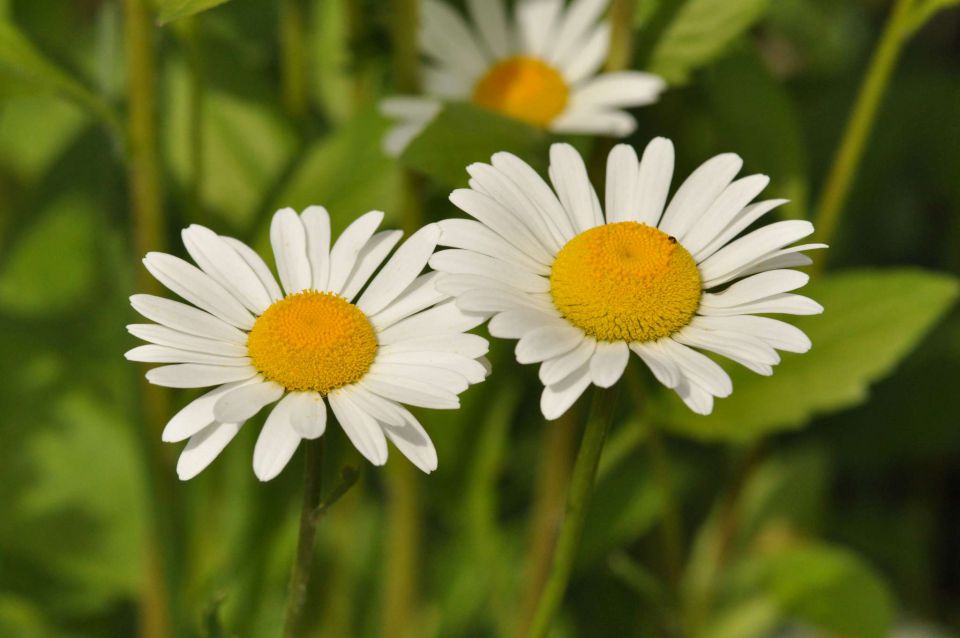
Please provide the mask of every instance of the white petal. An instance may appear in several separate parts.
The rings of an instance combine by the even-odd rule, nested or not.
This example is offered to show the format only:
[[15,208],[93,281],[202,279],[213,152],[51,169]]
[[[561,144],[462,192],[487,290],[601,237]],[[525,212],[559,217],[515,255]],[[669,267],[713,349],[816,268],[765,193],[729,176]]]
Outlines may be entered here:
[[575,55],[563,61],[561,71],[569,86],[576,85],[587,78],[596,74],[607,60],[609,52],[611,37],[611,26],[609,22],[605,22],[596,26],[586,39]]
[[197,336],[246,346],[247,335],[235,327],[208,313],[182,303],[151,295],[138,294],[130,297],[132,307],[143,316],[171,329]]
[[474,220],[462,219],[447,219],[437,223],[441,229],[440,245],[456,248],[467,249],[483,254],[528,271],[543,275],[549,275],[550,267],[534,260],[509,243],[496,233],[486,226]]
[[519,27],[519,38],[522,52],[538,56],[543,54],[551,40],[563,6],[563,0],[527,0],[515,3],[515,19]]
[[588,363],[582,366],[559,383],[544,388],[540,401],[541,410],[545,418],[549,420],[555,420],[564,414],[582,394],[590,384],[591,377]]
[[260,481],[268,481],[274,478],[286,467],[299,445],[301,438],[291,423],[291,413],[292,403],[286,400],[280,402],[270,413],[259,435],[254,449],[253,466],[255,474]]
[[686,378],[715,396],[722,397],[729,396],[732,391],[732,383],[728,375],[720,366],[704,355],[669,338],[665,338],[657,342],[679,367]]
[[401,230],[379,231],[369,240],[358,255],[356,265],[344,285],[340,294],[351,302],[400,240],[403,234]]
[[608,6],[610,0],[573,0],[568,6],[548,43],[546,53],[548,59],[555,63],[560,63],[565,59],[574,55],[579,50],[583,40]]
[[621,144],[614,147],[608,156],[606,176],[606,194],[605,201],[606,223],[614,223],[635,220],[639,212],[639,161],[633,148],[626,144]]
[[678,189],[667,208],[659,225],[660,230],[679,239],[683,237],[730,184],[742,166],[742,160],[737,154],[727,153],[713,157],[695,170]]
[[608,110],[646,105],[655,102],[666,87],[665,80],[655,75],[637,71],[620,71],[601,75],[576,88],[572,95],[570,108],[576,110]]
[[379,466],[387,462],[387,446],[383,431],[374,418],[361,409],[351,398],[350,387],[336,389],[328,395],[328,400],[335,415],[342,428],[358,451],[373,464]]
[[149,253],[142,261],[154,277],[169,289],[199,308],[237,327],[248,330],[253,326],[254,318],[246,308],[230,293],[212,278],[201,270],[185,261],[174,256],[161,253]]
[[487,65],[487,55],[481,47],[475,35],[455,9],[437,0],[422,0],[421,12],[420,44],[424,52],[439,62],[449,65],[472,77],[482,73]]
[[447,296],[458,297],[476,290],[494,290],[503,292],[508,295],[521,295],[525,293],[508,282],[510,278],[501,276],[496,279],[490,276],[471,274],[457,274],[441,273],[441,277],[437,280],[436,287]]
[[150,324],[132,324],[127,326],[127,330],[134,336],[154,344],[192,351],[223,356],[238,357],[247,357],[247,346],[225,341],[200,337],[173,329],[162,325]]
[[183,242],[191,256],[200,268],[226,289],[250,310],[257,314],[261,314],[274,301],[258,276],[245,259],[238,254],[230,245],[214,232],[202,226],[194,225],[182,231]]
[[226,423],[214,423],[192,436],[180,455],[177,465],[177,474],[181,481],[191,480],[210,464],[236,435],[240,428],[240,424]]
[[258,383],[243,385],[225,393],[214,405],[214,415],[217,420],[223,422],[243,422],[254,416],[264,407],[279,400],[284,395],[284,388],[273,382],[265,380]]
[[732,272],[720,280],[719,285],[733,279],[767,271],[808,265],[812,264],[812,259],[800,251],[824,249],[829,247],[825,244],[804,244],[783,249],[765,255]]
[[730,359],[761,375],[768,376],[772,374],[772,366],[777,364],[780,360],[774,349],[761,340],[751,336],[732,332],[702,330],[693,326],[687,326],[672,337],[676,340],[686,345],[710,351]]
[[383,377],[379,375],[368,373],[359,384],[365,389],[384,398],[404,404],[433,409],[457,409],[460,405],[456,395],[439,389],[429,384],[421,382],[415,379],[404,379],[393,376]]
[[261,283],[267,291],[272,301],[276,301],[283,298],[283,294],[274,276],[265,262],[254,250],[239,240],[228,236],[220,236],[251,268],[256,274]]
[[482,336],[466,333],[468,334],[451,334],[435,336],[429,336],[412,339],[384,346],[379,349],[379,353],[384,355],[405,352],[446,352],[461,355],[473,359],[481,357],[489,352],[489,343]]
[[523,336],[518,342],[515,350],[518,363],[537,363],[563,354],[570,351],[582,342],[585,336],[581,330],[572,326],[548,326],[538,328]]
[[470,383],[480,383],[486,378],[486,372],[484,367],[472,358],[449,352],[425,351],[385,351],[381,350],[377,356],[376,363],[397,364],[412,366],[425,366],[434,367],[454,372],[463,377]]
[[712,412],[713,404],[713,396],[709,392],[687,379],[683,379],[678,385],[675,390],[686,405],[694,412],[701,415],[708,415]]
[[583,232],[604,223],[598,198],[590,182],[583,159],[575,149],[568,144],[552,144],[550,151],[550,178],[561,202],[574,222],[578,232]]
[[568,134],[601,135],[615,137],[626,137],[635,131],[637,123],[632,115],[624,111],[584,107],[582,108],[570,108],[551,122],[548,128],[555,133]]
[[736,217],[769,183],[769,177],[762,175],[752,175],[737,180],[730,184],[702,216],[698,223],[694,225],[682,239],[683,246],[692,254],[696,254],[712,242]]
[[394,401],[382,397],[366,389],[360,385],[355,384],[349,388],[351,396],[356,405],[382,424],[403,425],[405,418],[403,413],[404,409]]
[[719,293],[707,293],[702,296],[701,305],[715,307],[731,307],[755,301],[781,293],[789,292],[804,286],[809,280],[809,275],[798,271],[790,270],[770,270],[738,281]]
[[[425,64],[422,70],[422,76],[423,92],[427,95],[450,100],[458,100],[467,99],[471,96],[477,77],[467,74],[461,74],[456,69],[430,64]],[[441,103],[434,100],[433,103],[435,107],[434,114],[426,120],[419,120],[428,123],[442,107]]]
[[151,344],[135,347],[125,353],[125,358],[131,361],[153,363],[194,363],[227,366],[250,366],[250,359],[246,356],[238,357],[223,356],[186,350],[165,346]]
[[430,473],[436,469],[438,462],[436,450],[429,436],[414,416],[407,410],[399,406],[405,419],[401,425],[396,425],[389,423],[381,423],[384,433],[397,448],[400,452],[420,469],[426,473]]
[[560,356],[544,361],[541,365],[539,373],[540,380],[547,386],[557,384],[589,362],[597,347],[597,343],[595,339],[588,337],[572,350]]
[[220,366],[197,364],[174,364],[151,369],[146,374],[147,380],[156,385],[174,388],[199,388],[246,380],[256,375],[257,371],[251,366]]
[[784,199],[766,200],[749,205],[736,214],[723,230],[704,247],[691,253],[698,264],[712,255],[760,218],[772,210],[788,201]]
[[491,197],[477,191],[469,189],[457,189],[450,196],[450,201],[459,208],[490,228],[518,249],[540,263],[550,265],[554,259],[539,242],[528,228],[523,224],[510,212],[505,209]]
[[416,338],[463,332],[478,326],[484,319],[483,315],[463,311],[454,302],[450,300],[398,322],[380,333],[378,339],[380,345],[387,345]]
[[[395,158],[400,157],[411,143],[422,133],[431,120],[417,120],[412,122],[408,122],[391,127],[383,138],[382,149],[387,156]],[[437,113],[441,109],[441,105],[437,104],[436,109]]]
[[436,281],[441,275],[435,272],[431,272],[420,276],[403,291],[397,298],[378,313],[370,317],[370,321],[378,331],[382,331],[401,320],[445,300],[448,296],[437,290]]
[[642,359],[660,383],[669,388],[676,388],[683,378],[679,367],[674,360],[664,349],[655,342],[648,342],[644,343],[631,343],[629,347]]
[[374,315],[385,308],[413,282],[425,267],[436,246],[442,230],[435,224],[428,224],[412,235],[394,254],[372,281],[358,301],[357,306],[368,315]]
[[506,57],[512,52],[512,41],[503,0],[468,0],[467,5],[473,22],[476,26],[482,41],[489,55],[489,59],[494,59]]
[[665,138],[659,137],[653,139],[645,149],[640,162],[638,184],[638,203],[636,215],[632,220],[655,227],[659,224],[669,192],[674,168],[674,148],[672,142]]
[[166,424],[161,437],[164,442],[178,442],[193,436],[203,429],[216,421],[213,411],[214,403],[225,393],[242,384],[251,383],[253,379],[219,386],[187,404]]
[[590,360],[590,368],[591,378],[594,384],[603,388],[608,388],[614,385],[621,377],[629,360],[629,348],[625,342],[598,342],[595,353]]
[[325,431],[327,416],[326,406],[322,396],[315,392],[292,392],[282,400],[291,402],[290,424],[300,437],[310,440],[320,438]]
[[279,276],[282,285],[287,294],[292,294],[312,287],[312,269],[307,253],[307,241],[305,228],[299,216],[292,208],[285,208],[275,213],[270,226],[270,237]]
[[489,256],[468,250],[457,249],[439,251],[430,258],[430,266],[439,272],[454,274],[477,275],[493,279],[507,284],[518,290],[529,292],[550,292],[549,279]]
[[488,328],[490,334],[498,338],[517,339],[538,328],[546,326],[563,327],[567,323],[558,317],[552,316],[532,308],[520,308],[507,310],[497,314],[489,321]]
[[515,184],[520,191],[524,193],[535,209],[542,217],[550,228],[555,230],[562,246],[576,234],[572,219],[568,214],[551,188],[536,171],[525,162],[516,156],[506,152],[500,152],[493,155],[491,159],[492,165],[503,175]]
[[509,290],[505,287],[501,288],[491,288],[472,289],[462,293],[456,299],[457,306],[467,312],[489,314],[503,311],[529,308],[553,316],[559,316],[547,293],[533,293]]
[[823,313],[823,307],[815,301],[804,296],[792,294],[779,294],[752,302],[735,306],[725,307],[702,306],[699,311],[702,315],[711,316],[731,316],[743,314],[769,314],[815,315]]
[[699,265],[704,282],[704,287],[709,288],[720,283],[723,278],[745,265],[813,233],[813,225],[807,220],[789,220],[770,224],[734,241],[714,254]]
[[381,379],[390,381],[398,379],[415,379],[419,382],[427,384],[437,389],[457,395],[466,390],[469,384],[466,378],[461,374],[445,369],[423,365],[414,365],[387,363],[377,360],[372,364],[369,373]]
[[432,119],[437,112],[439,103],[435,100],[419,96],[394,96],[382,100],[379,104],[379,111],[388,118],[410,121],[422,121]]
[[358,218],[345,229],[333,246],[330,257],[330,274],[328,284],[328,290],[336,293],[340,292],[353,269],[359,254],[367,242],[371,238],[384,217],[384,213],[380,211],[371,211]]
[[713,317],[699,316],[694,318],[690,325],[710,330],[737,332],[742,334],[753,335],[777,349],[790,352],[805,353],[811,349],[811,341],[799,328],[776,319],[749,315],[740,315],[727,317]]
[[311,268],[311,274],[312,288],[319,291],[326,291],[329,277],[330,247],[330,241],[331,235],[329,213],[323,206],[308,206],[301,215],[301,219],[306,235],[306,249]]

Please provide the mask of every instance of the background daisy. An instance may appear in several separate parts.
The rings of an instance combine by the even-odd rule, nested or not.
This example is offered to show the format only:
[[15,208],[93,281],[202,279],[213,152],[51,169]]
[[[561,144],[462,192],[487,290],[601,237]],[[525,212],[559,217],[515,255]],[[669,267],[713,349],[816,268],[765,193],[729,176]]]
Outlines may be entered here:
[[424,97],[396,97],[382,101],[382,112],[400,121],[388,134],[383,145],[389,154],[399,155],[439,111],[444,101],[468,101],[502,114],[559,133],[601,134],[621,137],[629,134],[637,127],[634,118],[622,109],[653,103],[666,86],[662,78],[633,70],[599,74],[609,54],[611,30],[610,21],[600,20],[610,0],[518,0],[513,16],[509,18],[503,0],[468,0],[467,5],[471,23],[467,23],[454,8],[440,0],[424,0],[421,9],[420,46],[428,61],[423,70]]
[[767,376],[780,359],[776,351],[806,352],[811,341],[796,327],[759,314],[817,314],[823,308],[811,299],[790,292],[805,285],[809,276],[789,268],[812,263],[802,251],[825,247],[821,244],[790,245],[814,232],[811,222],[800,220],[779,221],[737,236],[785,200],[752,202],[770,181],[763,174],[735,179],[743,161],[735,154],[717,155],[694,171],[667,202],[675,160],[672,142],[657,137],[646,147],[641,160],[630,146],[618,145],[608,157],[605,206],[601,206],[580,156],[570,145],[553,144],[549,174],[553,189],[524,162],[506,152],[493,156],[491,163],[470,165],[470,188],[454,191],[450,200],[476,220],[444,220],[440,243],[454,248],[436,253],[429,263],[444,274],[437,288],[456,297],[461,310],[492,315],[489,328],[494,336],[518,340],[516,356],[520,363],[540,363],[542,413],[551,420],[563,414],[590,384],[608,388],[620,379],[632,350],[664,385],[672,389],[697,413],[710,414],[714,397],[727,397],[733,389],[728,373],[697,349],[722,355]]
[[190,479],[208,466],[247,421],[263,408],[275,403],[258,437],[253,458],[254,471],[261,481],[273,478],[286,466],[302,439],[316,439],[325,432],[328,406],[357,450],[376,466],[387,462],[387,438],[422,471],[430,472],[437,468],[437,455],[429,436],[404,405],[442,409],[459,408],[458,394],[485,377],[486,340],[464,332],[479,324],[479,316],[462,311],[435,288],[436,273],[420,274],[435,248],[441,229],[430,224],[413,235],[380,267],[401,238],[401,231],[376,232],[384,213],[371,211],[354,221],[331,246],[329,215],[323,207],[311,206],[300,215],[286,208],[273,216],[270,233],[280,285],[262,259],[247,245],[195,224],[182,232],[184,244],[197,266],[169,254],[149,253],[143,261],[155,278],[190,304],[148,295],[134,295],[130,302],[139,313],[157,323],[129,325],[129,332],[151,343],[126,352],[129,360],[165,364],[146,373],[150,383],[175,388],[216,387],[189,404],[172,418],[162,434],[165,442],[188,441],[176,468],[181,479]]

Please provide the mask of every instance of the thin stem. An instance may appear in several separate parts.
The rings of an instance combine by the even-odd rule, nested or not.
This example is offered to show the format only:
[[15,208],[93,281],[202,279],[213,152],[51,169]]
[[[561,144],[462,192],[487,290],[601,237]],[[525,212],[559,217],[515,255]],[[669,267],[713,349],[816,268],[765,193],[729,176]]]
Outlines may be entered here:
[[607,434],[615,413],[616,393],[616,389],[608,391],[595,391],[593,402],[574,467],[567,503],[566,515],[561,530],[553,560],[551,571],[540,599],[534,619],[527,633],[527,638],[544,638],[548,633],[556,615],[560,608],[570,579],[582,536],[589,503],[600,457]]
[[881,101],[885,93],[903,45],[908,37],[912,0],[895,0],[891,14],[868,68],[829,173],[819,201],[814,219],[817,241],[828,242],[833,238],[855,177]]
[[660,528],[667,576],[671,586],[675,591],[679,585],[682,566],[682,521],[674,495],[670,465],[670,459],[657,425],[650,424],[647,446],[654,477],[661,495],[662,521]]
[[[129,118],[127,124],[128,178],[132,219],[133,248],[137,256],[163,248],[164,238],[163,200],[159,166],[157,120],[155,109],[156,65],[150,11],[146,0],[124,0],[124,34],[127,63],[127,94]],[[152,523],[144,549],[146,556],[140,618],[140,634],[146,638],[163,638],[174,634],[173,606],[170,600],[176,562],[172,548],[176,542],[169,465],[160,444],[160,435],[168,409],[169,395],[164,389],[151,385],[141,378],[140,383],[142,414],[147,427],[141,428],[142,440],[152,498]],[[154,291],[159,287],[141,268],[138,272],[138,285],[141,290]]]
[[612,71],[617,71],[632,67],[631,60],[633,53],[633,29],[637,0],[613,0],[610,9],[610,21],[612,26],[610,46],[605,70]]
[[289,586],[283,633],[283,638],[294,638],[299,636],[307,590],[311,573],[318,517],[315,512],[320,504],[323,457],[323,438],[306,442],[305,449],[306,459],[304,481],[304,489],[296,557],[292,571]]
[[307,38],[306,30],[308,9],[305,0],[280,0],[279,31],[281,80],[282,84],[282,101],[288,113],[296,119],[304,119],[307,114],[308,108]]
[[193,220],[201,223],[204,218],[203,195],[203,187],[205,175],[204,166],[204,130],[205,68],[204,63],[201,15],[199,14],[182,21],[187,48],[188,63],[190,74],[189,120],[189,167],[188,210]]

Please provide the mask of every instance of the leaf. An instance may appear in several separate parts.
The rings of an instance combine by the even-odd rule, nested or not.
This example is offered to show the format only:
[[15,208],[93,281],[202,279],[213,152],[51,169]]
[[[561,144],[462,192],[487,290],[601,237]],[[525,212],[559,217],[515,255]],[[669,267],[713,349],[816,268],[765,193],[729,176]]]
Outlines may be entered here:
[[885,583],[873,569],[854,554],[837,547],[818,543],[793,547],[764,558],[767,584],[765,588],[787,616],[806,622],[833,634],[858,638],[885,638],[893,621],[893,599]]
[[512,152],[529,162],[536,169],[544,173],[547,154],[548,137],[544,131],[466,103],[452,103],[447,105],[407,148],[400,159],[402,163],[433,178],[447,186],[453,187],[466,184],[467,178],[466,167],[475,162],[488,162],[493,154],[502,151]]
[[78,193],[62,195],[45,210],[39,212],[37,221],[23,231],[10,249],[0,256],[0,309],[20,315],[37,315],[64,310],[79,301],[90,288],[93,282],[97,249],[94,225],[95,205],[85,196]]
[[769,0],[688,0],[685,4],[678,10],[653,49],[647,70],[663,77],[671,84],[682,84],[687,81],[691,72],[718,57],[733,40],[747,30],[763,16],[769,6]]
[[748,441],[771,432],[802,427],[814,416],[854,406],[868,400],[870,384],[887,375],[918,343],[935,322],[945,314],[957,297],[957,281],[950,276],[917,270],[862,270],[827,276],[802,291],[826,307],[823,315],[796,318],[793,323],[805,331],[813,343],[812,351],[801,355],[784,353],[772,377],[763,377],[730,364],[734,390],[731,397],[717,401],[712,416],[699,417],[683,407],[675,397],[671,397],[666,422],[674,430],[704,440]]
[[19,30],[11,23],[0,20],[0,79],[20,86],[14,88],[14,94],[29,89],[59,95],[75,101],[117,129],[121,128],[118,118],[109,105],[98,96],[49,59]]
[[172,21],[202,12],[225,3],[229,0],[160,0],[159,4],[157,20],[158,24],[164,25]]

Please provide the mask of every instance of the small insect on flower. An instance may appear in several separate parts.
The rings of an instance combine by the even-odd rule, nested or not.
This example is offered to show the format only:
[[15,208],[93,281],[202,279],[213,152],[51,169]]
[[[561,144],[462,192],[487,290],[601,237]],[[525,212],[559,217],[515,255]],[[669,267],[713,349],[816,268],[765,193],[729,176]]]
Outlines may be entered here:
[[467,5],[472,24],[468,24],[455,9],[440,0],[425,0],[422,5],[420,47],[429,60],[423,71],[425,97],[393,97],[381,102],[383,114],[401,121],[386,137],[384,147],[389,154],[399,155],[440,110],[445,101],[467,101],[514,119],[557,132],[627,136],[637,127],[633,117],[621,109],[654,103],[667,85],[658,76],[633,70],[599,74],[610,50],[611,22],[600,19],[610,0],[573,0],[565,7],[563,0],[517,0],[513,19],[508,19],[504,0],[468,0]]
[[255,445],[253,466],[258,479],[271,480],[286,466],[302,439],[315,439],[325,433],[328,403],[341,427],[358,451],[376,466],[387,461],[387,438],[420,469],[428,473],[437,468],[437,456],[430,437],[403,404],[427,408],[458,409],[460,392],[487,376],[487,340],[465,332],[480,324],[483,316],[463,311],[434,286],[439,273],[421,274],[436,246],[441,230],[432,223],[411,236],[371,278],[402,237],[400,231],[376,232],[384,213],[371,211],[354,221],[330,248],[330,220],[325,208],[312,206],[299,215],[290,208],[275,213],[270,234],[282,291],[265,262],[249,246],[196,224],[182,232],[185,247],[199,268],[177,257],[157,252],[146,255],[145,265],[158,281],[192,305],[149,295],[133,295],[132,306],[155,324],[128,325],[130,333],[152,344],[131,349],[125,356],[132,361],[172,364],[149,370],[146,378],[154,384],[178,388],[217,387],[189,404],[171,419],[161,436],[168,442],[188,440],[176,467],[181,480],[192,478],[210,464],[250,418],[266,406],[275,403]]
[[812,344],[795,326],[756,314],[815,314],[823,311],[819,303],[789,292],[807,284],[808,275],[789,268],[812,263],[802,251],[826,247],[822,244],[790,245],[814,232],[809,221],[778,221],[737,238],[742,232],[785,200],[752,201],[769,184],[767,176],[753,175],[734,180],[743,163],[736,154],[722,154],[704,163],[682,184],[667,205],[675,154],[671,141],[659,137],[648,145],[640,161],[632,147],[620,144],[610,153],[607,165],[605,215],[580,156],[570,145],[554,144],[551,149],[549,174],[553,189],[525,162],[505,152],[493,156],[491,163],[468,166],[471,188],[454,191],[450,201],[477,220],[453,219],[441,222],[440,244],[454,248],[435,253],[430,266],[444,274],[436,286],[455,297],[461,310],[491,315],[490,334],[518,341],[515,354],[520,363],[540,363],[542,413],[551,420],[563,414],[591,383],[608,388],[621,378],[632,350],[644,361],[659,381],[676,392],[695,413],[710,414],[714,397],[728,397],[733,387],[725,370],[694,347],[723,355],[762,375],[769,375],[780,359],[776,351],[806,352]]

